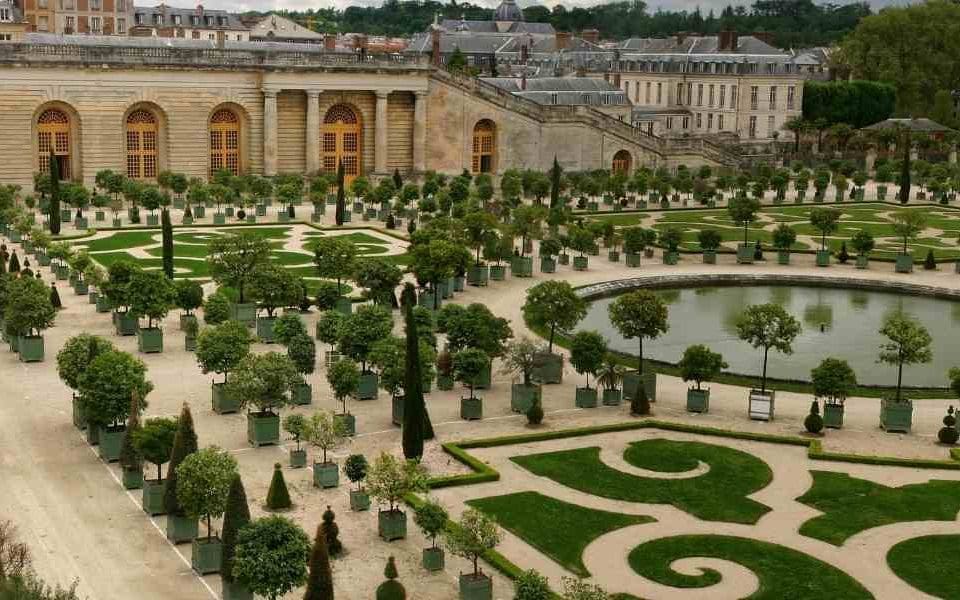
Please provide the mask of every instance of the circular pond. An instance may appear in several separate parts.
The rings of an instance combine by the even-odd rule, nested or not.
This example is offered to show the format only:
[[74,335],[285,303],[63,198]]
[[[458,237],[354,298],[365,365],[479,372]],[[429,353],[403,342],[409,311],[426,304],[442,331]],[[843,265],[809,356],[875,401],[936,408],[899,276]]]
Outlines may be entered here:
[[[904,367],[904,386],[943,387],[947,385],[946,373],[950,367],[960,365],[960,302],[930,297],[873,291],[816,287],[748,285],[655,290],[669,305],[669,332],[655,340],[645,340],[644,356],[676,364],[687,346],[701,343],[722,354],[729,365],[727,372],[759,376],[762,364],[762,353],[737,337],[735,321],[746,305],[773,302],[781,305],[801,322],[803,331],[793,344],[794,354],[787,356],[770,351],[768,377],[808,381],[811,370],[824,358],[831,356],[848,360],[862,384],[890,386],[896,384],[896,368],[877,363],[879,346],[885,338],[878,333],[885,317],[895,311],[901,311],[918,319],[932,334],[933,361],[929,364]],[[608,318],[608,307],[615,297],[594,300],[578,329],[597,330],[609,339],[611,349],[635,355],[638,345],[636,339],[626,340],[613,327]]]

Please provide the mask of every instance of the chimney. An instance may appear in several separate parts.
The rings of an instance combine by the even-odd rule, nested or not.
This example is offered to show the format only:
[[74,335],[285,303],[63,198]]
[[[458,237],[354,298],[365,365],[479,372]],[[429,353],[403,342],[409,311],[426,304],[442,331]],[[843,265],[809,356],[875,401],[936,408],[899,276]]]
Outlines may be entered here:
[[337,36],[334,34],[325,34],[323,40],[324,49],[328,51],[334,51],[336,48]]
[[201,17],[204,13],[204,8],[202,4],[198,4],[196,8],[196,14]]
[[563,50],[568,48],[571,36],[569,32],[564,32],[556,31],[555,42],[556,50]]
[[225,45],[226,37],[226,33],[219,29],[216,33],[216,47],[219,49],[224,49]]
[[599,41],[599,31],[596,29],[586,29],[581,32],[581,37],[583,40],[596,45]]
[[441,32],[438,28],[434,28],[431,32],[431,55],[432,63],[435,67],[439,67],[441,64]]

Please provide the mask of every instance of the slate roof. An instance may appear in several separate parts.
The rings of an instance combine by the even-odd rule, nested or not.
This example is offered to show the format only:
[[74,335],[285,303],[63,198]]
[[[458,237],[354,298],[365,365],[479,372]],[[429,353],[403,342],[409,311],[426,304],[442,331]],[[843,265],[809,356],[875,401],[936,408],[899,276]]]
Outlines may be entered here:
[[[180,8],[160,4],[153,7],[135,6],[134,10],[135,18],[134,26],[153,27],[168,27],[172,26],[188,28],[192,27],[247,31],[248,29],[240,20],[239,15],[224,10],[210,9],[205,9],[201,12],[195,8]],[[213,22],[208,25],[202,20],[197,26],[191,23],[190,18],[195,16],[213,17]],[[154,22],[154,15],[163,15],[163,22],[158,24]],[[173,18],[177,14],[181,19],[180,24],[175,24]],[[136,22],[136,15],[142,15],[142,22]],[[224,24],[220,25],[220,19],[225,19]]]
[[[554,77],[528,78],[525,82],[519,78],[504,78],[481,78],[482,81],[518,96],[532,100],[541,104],[572,105],[625,105],[629,103],[624,91],[599,78],[577,77]],[[602,96],[606,98],[606,102],[601,101]],[[590,99],[585,102],[585,96]]]
[[719,36],[686,36],[681,42],[677,36],[662,38],[631,38],[619,44],[619,49],[630,54],[686,54],[690,55],[713,54],[733,54],[787,56],[787,53],[753,36],[743,35],[738,37],[737,49],[719,51]]
[[865,130],[884,130],[902,127],[914,132],[929,133],[938,133],[954,131],[954,130],[927,118],[891,118],[862,128]]
[[324,36],[302,26],[295,22],[280,15],[270,14],[260,20],[250,28],[250,36],[260,39],[267,39],[274,38],[315,42],[323,41]]

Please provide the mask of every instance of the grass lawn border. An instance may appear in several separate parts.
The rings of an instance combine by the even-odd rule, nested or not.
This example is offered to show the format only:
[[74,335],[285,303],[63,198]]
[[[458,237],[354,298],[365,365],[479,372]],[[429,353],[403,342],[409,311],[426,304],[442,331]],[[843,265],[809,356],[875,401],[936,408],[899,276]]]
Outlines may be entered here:
[[[888,552],[885,558],[888,566],[898,577],[913,587],[927,594],[941,598],[954,599],[960,598],[960,593],[952,576],[957,569],[949,570],[951,562],[957,563],[956,545],[960,538],[960,534],[930,534],[908,539],[895,544]],[[918,556],[917,549],[927,553],[923,556]]]

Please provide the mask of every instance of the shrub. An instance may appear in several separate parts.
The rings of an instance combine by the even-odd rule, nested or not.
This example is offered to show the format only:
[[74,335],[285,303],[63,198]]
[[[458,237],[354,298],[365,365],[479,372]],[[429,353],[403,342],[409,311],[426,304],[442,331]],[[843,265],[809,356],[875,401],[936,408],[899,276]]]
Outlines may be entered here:
[[850,256],[847,250],[846,243],[844,240],[841,245],[841,248],[838,254],[838,259],[841,264],[845,264],[849,261]]
[[513,600],[550,600],[551,594],[547,578],[534,569],[530,569],[520,574],[515,581],[515,587],[516,593]]
[[380,584],[376,591],[376,600],[405,600],[406,596],[405,590],[402,584],[397,580],[398,574],[394,557],[390,556],[384,571],[384,575],[387,580]]
[[529,425],[540,425],[544,417],[544,412],[539,398],[535,398],[531,405],[525,413]]
[[279,516],[269,516],[250,523],[239,532],[233,564],[233,575],[236,580],[256,595],[274,600],[307,582],[307,563],[311,549],[310,540],[298,525],[289,519]]
[[354,454],[347,457],[344,466],[344,470],[347,477],[351,482],[357,484],[358,490],[362,490],[362,481],[366,478],[368,466],[366,458],[360,454]]
[[278,317],[273,327],[274,338],[277,343],[286,346],[290,344],[291,340],[300,335],[307,335],[306,328],[301,317],[295,313],[287,312]]
[[417,506],[414,517],[415,524],[420,528],[424,535],[431,543],[431,548],[436,548],[437,537],[442,533],[446,525],[448,518],[448,513],[444,507],[436,500],[428,499]]
[[138,430],[132,432],[128,430],[126,438],[130,438],[132,444],[143,459],[155,465],[157,469],[157,481],[162,480],[162,465],[170,459],[175,437],[178,429],[177,419],[164,417],[148,418]]
[[955,426],[956,424],[956,418],[954,415],[954,408],[950,406],[945,417],[943,419],[944,426],[938,432],[938,438],[941,443],[948,445],[955,445],[960,437],[960,433]]
[[280,463],[275,463],[274,467],[274,471],[269,488],[266,500],[266,508],[270,510],[286,510],[292,508],[292,501],[291,501]]
[[447,546],[453,554],[472,562],[473,568],[473,576],[478,578],[482,573],[479,567],[479,558],[487,551],[496,547],[502,539],[502,534],[495,521],[475,509],[467,509],[462,515],[460,521],[446,531]]
[[934,255],[933,249],[929,249],[924,262],[924,270],[936,270],[937,267],[936,262]]
[[333,600],[334,596],[332,576],[327,545],[323,530],[323,525],[319,525],[317,531],[309,566],[309,573],[304,600]]
[[177,492],[178,500],[189,517],[206,520],[208,539],[214,536],[211,522],[213,518],[218,518],[226,511],[231,484],[237,472],[237,462],[229,452],[215,446],[210,446],[188,455],[177,468]]
[[815,399],[811,404],[810,412],[804,420],[804,428],[810,433],[815,434],[819,434],[824,427],[823,420],[820,414],[819,404]]
[[231,582],[234,580],[232,565],[239,531],[250,522],[250,513],[244,488],[239,473],[235,473],[228,494],[226,507],[222,524],[222,555],[221,576],[224,581]]
[[203,303],[204,317],[204,321],[209,325],[215,325],[223,323],[229,319],[230,313],[230,303],[227,297],[222,293],[218,291],[207,298]]
[[343,548],[341,543],[338,538],[339,534],[339,528],[335,521],[335,514],[328,504],[322,516],[322,523],[320,527],[326,541],[328,552],[330,556],[335,556],[342,552]]

